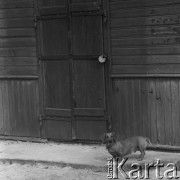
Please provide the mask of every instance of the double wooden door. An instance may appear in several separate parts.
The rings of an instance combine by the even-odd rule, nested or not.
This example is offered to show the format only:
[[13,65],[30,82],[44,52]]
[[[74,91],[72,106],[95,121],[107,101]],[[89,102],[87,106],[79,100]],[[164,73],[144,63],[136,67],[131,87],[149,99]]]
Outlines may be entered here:
[[106,108],[106,96],[105,87],[106,83],[105,70],[107,62],[101,64],[98,60],[98,57],[105,54],[104,34],[105,20],[104,12],[103,8],[104,4],[99,0],[88,1],[84,0],[39,0],[38,5],[38,13],[39,46],[42,81],[41,84],[42,93],[41,95],[43,103],[42,114],[43,114],[42,123],[42,131],[45,138],[68,140],[76,139],[83,140],[99,140],[101,135],[106,131],[106,117],[107,113]]

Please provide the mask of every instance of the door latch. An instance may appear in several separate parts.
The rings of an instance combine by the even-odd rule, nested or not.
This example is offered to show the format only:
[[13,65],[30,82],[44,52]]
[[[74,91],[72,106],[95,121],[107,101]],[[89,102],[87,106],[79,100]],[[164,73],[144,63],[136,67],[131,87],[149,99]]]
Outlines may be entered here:
[[105,55],[100,55],[98,59],[99,62],[101,63],[105,63],[107,58],[107,56]]

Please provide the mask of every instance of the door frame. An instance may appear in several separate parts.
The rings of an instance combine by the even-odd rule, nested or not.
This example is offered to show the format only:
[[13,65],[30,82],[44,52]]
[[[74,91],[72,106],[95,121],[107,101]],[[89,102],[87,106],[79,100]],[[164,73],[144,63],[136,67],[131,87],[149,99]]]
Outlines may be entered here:
[[104,43],[104,52],[107,53],[107,60],[105,68],[105,90],[106,96],[105,94],[106,100],[106,106],[107,110],[106,119],[106,123],[107,127],[106,128],[107,132],[112,132],[113,130],[113,123],[112,119],[113,109],[113,101],[112,103],[113,97],[112,99],[113,91],[112,83],[111,72],[111,63],[112,65],[111,58],[111,40],[110,23],[110,9],[109,0],[103,0],[104,4],[103,2],[104,15],[106,20],[106,23],[103,23],[103,27]]
[[[104,89],[105,95],[105,110],[106,108],[105,115],[106,127],[106,131],[112,131],[113,127],[111,116],[113,111],[112,100],[112,82],[110,77],[111,63],[111,58],[110,32],[110,28],[109,7],[109,1],[107,0],[101,0],[102,4],[102,22],[103,40],[102,38],[103,44],[103,49],[104,55],[108,56],[107,57],[107,61],[105,62],[104,69],[104,75],[105,85]],[[45,120],[46,119],[45,114],[45,83],[44,68],[44,64],[42,59],[41,58],[42,39],[40,34],[41,30],[40,25],[36,25],[40,22],[38,22],[38,17],[40,17],[39,8],[39,1],[35,0],[34,1],[35,12],[34,21],[36,38],[37,46],[37,51],[39,70],[39,96],[40,102],[39,100],[40,112],[40,118],[39,118],[41,138],[45,138],[45,134],[43,124],[43,120]],[[73,127],[75,127],[75,118],[73,108],[74,110],[73,103],[73,92],[71,92],[72,104],[71,110],[72,110],[72,137],[71,141],[77,141],[76,136],[76,131]],[[70,8],[68,8],[68,13],[69,18],[73,18],[70,14]],[[71,66],[70,76],[72,76],[73,70]],[[71,26],[71,19],[70,21],[68,26]],[[70,37],[71,41],[68,43],[72,43],[72,37],[71,39]],[[70,61],[73,61],[73,58],[70,58]],[[73,82],[71,82],[71,86],[73,86]],[[70,0],[68,0],[67,4],[68,2],[69,4]],[[71,91],[73,91],[73,88],[71,88]],[[72,48],[70,48],[71,50],[72,52]],[[73,62],[71,62],[72,66]]]

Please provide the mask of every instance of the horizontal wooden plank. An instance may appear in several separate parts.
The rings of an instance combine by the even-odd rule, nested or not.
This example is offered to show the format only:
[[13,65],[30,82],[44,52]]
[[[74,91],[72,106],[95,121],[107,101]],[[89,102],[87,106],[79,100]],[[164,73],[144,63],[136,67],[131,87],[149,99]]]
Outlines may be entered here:
[[126,65],[130,64],[134,65],[139,64],[145,65],[146,64],[179,64],[180,62],[180,55],[146,55],[136,56],[132,55],[134,56],[113,56],[112,59],[112,64],[117,65],[121,65],[125,64]]
[[58,1],[60,0],[49,0],[51,1],[47,0],[39,0],[38,4],[40,8],[41,7],[57,7],[61,6],[61,7],[66,5],[67,3],[68,2],[64,0]]
[[111,19],[111,26],[112,28],[127,27],[138,27],[149,26],[172,25],[178,25],[179,23],[179,17],[176,15],[166,15],[162,16],[158,16],[144,17],[125,18],[123,19],[118,18],[116,19]]
[[76,60],[98,60],[99,56],[100,55],[73,55],[73,59]]
[[[72,55],[71,59],[72,58],[74,60],[98,60],[99,56],[100,55]],[[68,55],[56,55],[58,56],[54,55],[56,56],[41,56],[41,60],[69,60],[70,58],[70,56]]]
[[66,14],[64,13],[60,13],[58,14],[46,14],[38,16],[36,16],[36,19],[39,20],[44,20],[45,22],[45,19],[47,23],[47,20],[58,20],[67,18],[67,14],[68,16],[67,12]]
[[113,48],[112,50],[112,54],[113,56],[117,56],[119,55],[121,56],[126,55],[130,56],[128,55],[176,55],[180,54],[180,46],[161,46],[157,47],[144,47],[138,48],[140,47],[134,48]]
[[32,47],[22,47],[18,48],[0,48],[0,57],[33,57],[37,56],[36,52],[36,48]]
[[86,121],[84,122],[91,121],[106,121],[106,119],[103,115],[103,117],[76,117],[75,120],[78,121]]
[[13,80],[36,80],[40,77],[37,75],[0,75],[0,79]]
[[22,8],[18,9],[0,9],[0,19],[13,18],[15,18],[24,17],[22,18],[27,17],[33,17],[34,15],[34,9],[32,8]]
[[30,142],[43,143],[47,143],[48,142],[47,139],[43,139],[39,137],[40,138],[29,137],[15,136],[8,136],[0,135],[0,140],[10,140],[17,141]]
[[37,76],[38,74],[38,67],[36,66],[3,66],[5,67],[0,67],[0,75],[9,75],[14,76],[12,75],[21,76],[25,76],[23,75],[32,76]]
[[13,47],[35,47],[36,45],[36,41],[35,37],[20,37],[16,38],[0,38],[0,48]]
[[149,46],[166,45],[176,45],[180,44],[180,36],[170,36],[166,37],[154,37],[138,38],[132,38],[116,39],[112,39],[112,47],[124,47],[124,48],[126,47],[137,46],[135,47],[140,46]]
[[2,0],[0,3],[1,10],[2,9],[6,9],[10,8],[8,9],[24,8],[29,8],[34,6],[33,0]]
[[0,28],[21,28],[34,27],[34,19],[32,18],[16,18],[14,19],[0,19]]
[[0,64],[1,68],[3,66],[34,66],[38,65],[38,62],[37,57],[0,57]]
[[151,37],[169,36],[171,35],[172,36],[180,35],[180,26],[178,25],[169,25],[167,26],[159,26],[145,27],[133,28],[135,27],[129,28],[112,28],[111,31],[111,37],[114,39],[118,38],[133,37],[145,37],[149,36]]
[[101,108],[75,108],[74,111],[74,115],[77,116],[96,116],[94,117],[99,116],[104,116],[105,112],[104,113],[105,110]]
[[114,9],[109,10],[111,11],[111,16],[112,20],[114,18],[119,18],[136,17],[140,17],[155,16],[170,15],[175,14],[173,15],[179,14],[180,9],[180,5],[170,5],[168,6],[154,7],[133,9],[123,10],[125,9],[120,9],[112,10]]
[[164,74],[173,74],[180,73],[180,65],[178,64],[171,64],[165,65],[167,64],[162,64],[160,65],[113,65],[112,68],[112,74],[143,74],[159,74],[157,73]]
[[39,58],[44,61],[47,60],[69,60],[69,56],[67,55],[60,55],[56,56],[58,55],[52,56],[45,56],[43,55]]
[[158,6],[167,5],[180,4],[180,1],[178,0],[172,0],[174,1],[166,0],[150,0],[152,1],[146,0],[131,0],[125,1],[111,0],[110,5],[112,10],[119,9],[132,8],[145,7]]
[[46,116],[53,116],[58,117],[56,116],[63,117],[71,117],[71,110],[69,109],[63,109],[49,108],[45,108],[45,112]]
[[8,28],[0,29],[0,38],[5,37],[33,37],[35,36],[35,32],[34,27],[32,28],[25,28],[19,27],[21,28],[10,28],[10,29]]
[[68,12],[67,9],[67,8],[60,6],[58,7],[57,5],[56,7],[54,6],[52,7],[44,7],[40,8],[39,12],[40,10],[40,15],[49,15],[62,14],[66,14]]
[[180,78],[180,73],[178,74],[111,74],[110,77],[114,79],[117,79],[124,78],[122,79],[127,78],[161,78],[159,77],[164,78]]
[[70,10],[75,12],[82,11],[80,12],[85,11],[97,11],[101,9],[100,3],[96,2],[97,3],[89,2],[87,3],[74,3],[70,5]]

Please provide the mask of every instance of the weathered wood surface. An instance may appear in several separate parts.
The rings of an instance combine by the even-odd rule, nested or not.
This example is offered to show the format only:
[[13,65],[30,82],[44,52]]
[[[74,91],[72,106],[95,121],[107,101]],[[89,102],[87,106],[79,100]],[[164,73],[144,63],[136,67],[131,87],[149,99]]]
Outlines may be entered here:
[[38,137],[39,137],[39,126],[38,117],[39,113],[38,110],[39,108],[37,103],[38,99],[38,95],[37,82],[33,80],[1,80],[0,83],[0,125],[0,134],[3,135],[23,136]]
[[43,33],[41,33],[42,37],[42,46],[43,44],[42,54],[45,56],[52,56],[63,55],[67,55],[68,53],[68,24],[66,19],[52,19],[50,20],[43,20],[42,23],[42,29]]
[[77,118],[76,119],[76,127],[77,135],[77,139],[92,140],[94,140],[99,141],[101,136],[103,132],[106,132],[106,121],[105,123],[104,118],[93,117],[89,118],[85,117],[79,117]]
[[43,126],[44,136],[47,138],[51,138],[67,140],[73,139],[88,140],[100,140],[100,136],[106,131],[105,110],[106,106],[105,93],[105,89],[104,64],[98,63],[98,58],[103,52],[103,41],[102,16],[101,12],[97,13],[96,10],[99,11],[101,7],[100,5],[101,1],[97,0],[90,1],[84,0],[61,1],[57,0],[47,1],[49,0],[39,0],[38,9],[40,17],[39,16],[38,27],[40,31],[39,37],[41,41],[40,46],[40,54],[42,59],[43,59],[41,72],[43,72],[44,80],[42,84],[43,89],[45,89],[43,94],[45,119],[43,121]]
[[113,118],[114,128],[118,135],[121,139],[132,136],[136,135],[140,135],[149,137],[153,143],[158,144],[176,145],[180,145],[180,141],[178,137],[180,136],[180,132],[178,128],[180,123],[179,119],[180,113],[179,108],[180,98],[180,82],[179,78],[143,78],[139,79],[135,78],[122,79],[118,79],[113,81],[113,86],[114,96],[113,100],[115,104]]
[[28,75],[37,76],[38,74],[36,52],[36,42],[35,38],[34,19],[34,5],[33,0],[2,0],[0,3],[0,70],[0,75],[19,76],[24,76]]
[[120,138],[124,138],[135,135],[141,135],[149,137],[154,144],[180,145],[178,128],[180,120],[180,114],[179,105],[180,101],[179,96],[179,79],[180,69],[180,45],[180,23],[179,18],[180,0],[150,0],[130,0],[126,1],[120,0],[110,0],[110,25],[112,56],[111,77],[117,79],[113,79],[114,106],[113,121],[115,130]]
[[33,78],[38,77],[38,67],[36,49],[36,44],[34,24],[34,5],[33,0],[2,0],[0,3],[0,79],[0,134],[3,135],[17,136],[36,137],[40,136],[39,114],[39,110],[38,99],[39,99],[37,79],[30,79]]
[[1,10],[2,9],[12,9],[27,8],[33,8],[34,6],[33,0],[2,0],[0,3]]
[[53,139],[70,140],[72,139],[72,134],[71,123],[71,119],[69,118],[50,118],[43,121],[43,129],[44,133],[43,136],[44,138]]
[[149,7],[155,6],[159,6],[168,5],[168,6],[175,5],[179,5],[179,0],[172,0],[174,1],[168,0],[158,0],[160,1],[152,0],[151,1],[145,0],[130,0],[126,1],[120,0],[121,1],[117,0],[110,0],[111,4],[113,8],[114,9],[118,9],[133,8]]
[[[167,74],[176,73],[180,73],[180,69],[177,65],[174,72],[171,64],[175,63],[179,64],[178,57],[180,53],[179,48],[180,31],[179,30],[179,16],[180,2],[179,0],[173,1],[168,0],[164,1],[145,1],[139,0],[119,1],[111,0],[110,3],[110,18],[111,34],[112,56],[112,62],[114,66],[112,72],[114,74],[133,73],[150,73],[155,74],[162,73]],[[147,67],[147,64],[157,64],[157,69],[155,66],[155,70],[148,71],[150,67]],[[137,71],[133,72],[138,64],[144,65],[144,72],[137,66]],[[121,68],[114,67],[119,64],[125,70],[121,72]],[[160,62],[165,64],[162,67],[158,68]],[[134,68],[125,65],[129,65],[133,64]],[[167,69],[172,69],[168,71]]]

